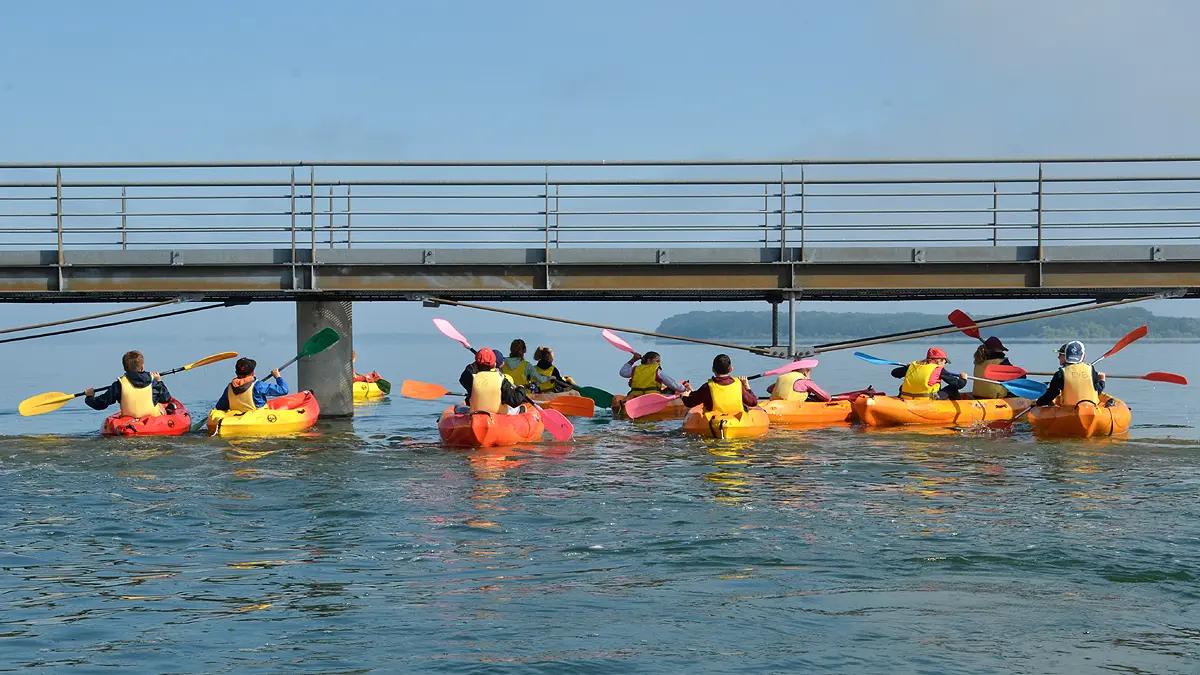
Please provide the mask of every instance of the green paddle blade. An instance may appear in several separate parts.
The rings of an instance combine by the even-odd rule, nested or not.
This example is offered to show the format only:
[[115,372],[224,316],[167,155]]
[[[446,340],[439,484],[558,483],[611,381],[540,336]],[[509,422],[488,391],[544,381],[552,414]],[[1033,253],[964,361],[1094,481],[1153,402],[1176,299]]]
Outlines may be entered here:
[[607,408],[611,407],[614,395],[599,388],[591,387],[578,387],[577,390],[582,396],[593,400],[600,408]]
[[340,336],[333,328],[326,328],[311,337],[304,345],[299,357],[305,357],[312,356],[325,350],[340,340]]
[[392,387],[391,382],[381,378],[375,382],[376,384],[385,395],[389,395],[391,391]]

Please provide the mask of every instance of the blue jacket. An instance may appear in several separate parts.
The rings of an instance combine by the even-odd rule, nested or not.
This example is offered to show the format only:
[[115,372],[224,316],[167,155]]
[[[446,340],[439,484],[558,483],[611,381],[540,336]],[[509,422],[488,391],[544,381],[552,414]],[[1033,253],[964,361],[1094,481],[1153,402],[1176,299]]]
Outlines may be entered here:
[[[274,383],[269,383],[262,380],[255,380],[253,387],[253,396],[254,402],[257,407],[262,407],[266,405],[268,398],[283,396],[289,394],[289,389],[286,383],[282,378],[278,378]],[[229,410],[228,395],[228,384],[222,393],[214,408],[218,410]]]
[[[163,382],[153,380],[148,372],[125,373],[126,379],[136,388],[152,387],[154,404],[165,404],[170,402],[171,394]],[[95,396],[85,398],[85,404],[96,410],[103,410],[112,405],[120,402],[122,390],[122,386],[119,380],[115,380],[107,391],[99,393]]]

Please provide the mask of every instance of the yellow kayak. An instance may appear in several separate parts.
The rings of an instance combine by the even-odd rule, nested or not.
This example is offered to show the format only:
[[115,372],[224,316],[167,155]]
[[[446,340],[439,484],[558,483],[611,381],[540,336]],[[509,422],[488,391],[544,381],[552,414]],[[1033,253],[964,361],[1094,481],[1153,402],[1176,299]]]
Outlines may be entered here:
[[377,382],[359,381],[353,382],[353,397],[355,402],[361,402],[381,400],[387,396],[379,386]]
[[755,407],[743,412],[732,414],[724,414],[713,412],[705,412],[700,406],[690,410],[684,420],[683,430],[688,433],[724,439],[756,438],[766,434],[770,424],[768,414],[761,408]]
[[320,413],[320,406],[311,391],[305,391],[269,400],[266,406],[249,412],[243,412],[212,410],[208,416],[207,425],[210,435],[233,436],[275,436],[303,431],[315,425]]

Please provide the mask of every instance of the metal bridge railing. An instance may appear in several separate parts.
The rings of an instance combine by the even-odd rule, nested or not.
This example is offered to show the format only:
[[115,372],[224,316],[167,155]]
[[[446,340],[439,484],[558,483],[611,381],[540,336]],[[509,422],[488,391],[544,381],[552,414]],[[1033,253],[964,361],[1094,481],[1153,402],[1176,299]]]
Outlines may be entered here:
[[1118,158],[1108,159],[900,160],[865,161],[767,160],[671,162],[336,162],[316,163],[0,164],[0,250],[59,250],[108,249],[258,247],[302,249],[468,247],[472,248],[725,247],[809,248],[867,246],[1043,246],[1070,243],[1159,243],[1198,240],[1200,229],[1200,158]]

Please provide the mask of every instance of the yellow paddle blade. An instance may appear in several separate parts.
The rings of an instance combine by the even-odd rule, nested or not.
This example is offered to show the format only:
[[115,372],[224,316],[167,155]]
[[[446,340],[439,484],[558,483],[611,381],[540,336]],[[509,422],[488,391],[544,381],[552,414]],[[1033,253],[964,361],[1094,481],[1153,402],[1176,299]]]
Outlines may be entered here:
[[221,353],[212,355],[190,364],[183,366],[183,370],[188,370],[218,362],[238,357],[238,352],[223,352]]
[[61,393],[63,392],[47,392],[33,397],[27,398],[19,404],[19,413],[23,416],[31,416],[38,415],[56,410],[69,401],[73,399],[76,395]]

